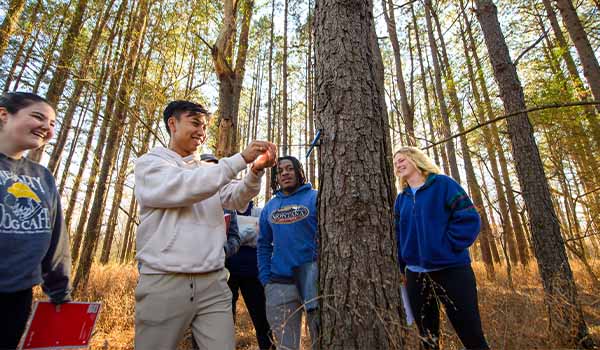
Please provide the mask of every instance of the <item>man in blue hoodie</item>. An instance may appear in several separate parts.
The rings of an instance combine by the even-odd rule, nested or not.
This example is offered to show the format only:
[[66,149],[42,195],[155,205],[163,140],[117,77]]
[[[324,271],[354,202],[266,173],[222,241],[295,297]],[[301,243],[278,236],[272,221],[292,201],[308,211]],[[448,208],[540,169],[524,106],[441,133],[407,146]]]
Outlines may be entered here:
[[274,196],[265,206],[261,214],[259,224],[260,231],[257,246],[259,278],[265,289],[267,317],[275,339],[275,343],[278,349],[299,349],[301,332],[302,307],[306,312],[312,342],[314,345],[318,337],[318,321],[316,309],[309,307],[311,299],[300,292],[298,286],[309,285],[316,286],[318,276],[314,275],[308,280],[298,281],[298,272],[308,266],[316,267],[318,241],[317,228],[317,192],[306,180],[302,167],[296,158],[289,156],[279,158],[276,166],[272,171],[272,185]]

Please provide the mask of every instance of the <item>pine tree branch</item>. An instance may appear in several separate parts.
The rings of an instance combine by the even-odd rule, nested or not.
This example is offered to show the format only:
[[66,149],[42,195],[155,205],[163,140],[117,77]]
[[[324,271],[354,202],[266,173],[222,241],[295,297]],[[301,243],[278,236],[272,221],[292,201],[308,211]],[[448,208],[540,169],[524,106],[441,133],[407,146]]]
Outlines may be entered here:
[[575,101],[577,102],[559,103],[550,104],[539,106],[537,106],[505,115],[489,120],[483,123],[479,123],[476,125],[464,130],[464,131],[453,135],[445,139],[439,141],[433,142],[429,145],[423,148],[423,150],[445,143],[459,137],[470,133],[480,128],[493,123],[512,117],[525,113],[529,113],[542,110],[557,108],[571,107],[575,106],[596,105],[600,105],[600,101]]

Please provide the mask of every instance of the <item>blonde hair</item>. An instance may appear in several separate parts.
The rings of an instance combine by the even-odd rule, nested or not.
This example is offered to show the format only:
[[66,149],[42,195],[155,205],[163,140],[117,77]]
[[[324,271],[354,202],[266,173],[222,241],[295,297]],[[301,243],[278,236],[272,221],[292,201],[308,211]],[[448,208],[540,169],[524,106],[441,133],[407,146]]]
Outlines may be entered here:
[[[394,159],[399,153],[406,157],[408,161],[412,163],[426,179],[430,174],[440,174],[441,172],[440,168],[422,151],[416,147],[408,146],[404,146],[397,149],[393,156]],[[405,179],[397,173],[395,169],[393,170],[398,178],[401,189],[401,191],[405,189],[408,185]]]

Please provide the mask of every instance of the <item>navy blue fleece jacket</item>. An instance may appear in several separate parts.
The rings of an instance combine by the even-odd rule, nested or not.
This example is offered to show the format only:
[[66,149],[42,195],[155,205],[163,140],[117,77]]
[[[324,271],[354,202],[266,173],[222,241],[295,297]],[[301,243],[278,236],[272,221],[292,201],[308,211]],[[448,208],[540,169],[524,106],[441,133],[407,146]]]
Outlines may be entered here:
[[428,269],[437,269],[470,264],[471,259],[467,248],[473,244],[480,230],[480,217],[471,200],[461,186],[448,176],[437,174],[430,174],[426,180],[425,184],[413,194],[410,188],[406,187],[397,197],[394,208],[395,226],[398,248],[399,265],[403,274],[406,265],[413,265]]

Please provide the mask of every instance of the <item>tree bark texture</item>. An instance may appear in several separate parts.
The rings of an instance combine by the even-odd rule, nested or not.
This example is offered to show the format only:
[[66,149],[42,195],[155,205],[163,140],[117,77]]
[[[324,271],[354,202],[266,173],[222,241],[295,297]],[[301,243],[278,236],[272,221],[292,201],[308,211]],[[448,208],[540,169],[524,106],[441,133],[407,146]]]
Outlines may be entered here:
[[404,313],[400,302],[396,247],[392,216],[393,201],[395,194],[391,163],[391,150],[387,112],[384,99],[383,66],[375,32],[372,0],[341,1],[323,0],[316,2],[315,15],[316,103],[315,112],[317,120],[323,128],[322,143],[319,152],[320,163],[319,180],[320,281],[322,329],[320,345],[324,349],[402,349],[405,343]]

